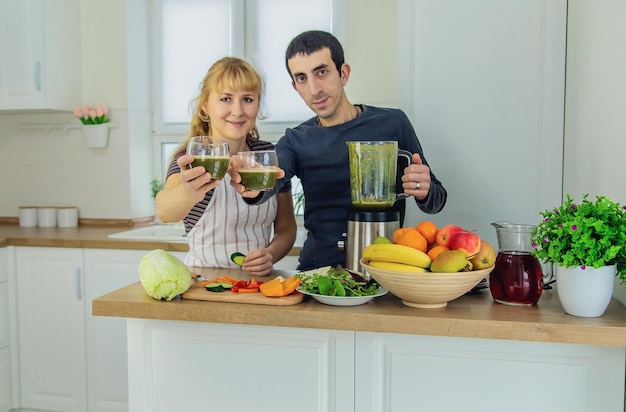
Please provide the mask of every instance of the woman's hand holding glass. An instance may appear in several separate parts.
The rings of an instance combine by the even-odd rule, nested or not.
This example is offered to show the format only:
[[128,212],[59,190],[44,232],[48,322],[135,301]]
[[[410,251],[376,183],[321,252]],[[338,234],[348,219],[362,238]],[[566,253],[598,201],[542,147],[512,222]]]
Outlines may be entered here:
[[188,193],[196,203],[204,199],[207,192],[219,186],[220,180],[214,178],[201,167],[190,167],[194,160],[194,155],[185,154],[178,158],[177,163],[180,168],[180,178],[181,184],[187,194]]
[[187,192],[192,194],[193,199],[197,201],[201,201],[207,192],[218,186],[220,181],[226,173],[228,167],[229,157],[229,146],[227,142],[210,136],[195,136],[190,139],[187,146],[186,154],[182,156],[178,159],[177,163],[181,170],[181,183]]

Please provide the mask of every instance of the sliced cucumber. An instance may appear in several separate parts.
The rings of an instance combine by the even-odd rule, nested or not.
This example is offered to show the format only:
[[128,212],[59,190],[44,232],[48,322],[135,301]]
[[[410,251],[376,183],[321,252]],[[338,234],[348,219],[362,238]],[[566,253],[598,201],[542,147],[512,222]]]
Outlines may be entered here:
[[233,285],[231,283],[225,282],[212,282],[214,283],[209,283],[205,285],[205,289],[208,291],[215,292],[224,292],[224,291],[232,289]]
[[245,255],[239,252],[235,252],[230,257],[233,262],[240,267],[243,266],[245,258]]

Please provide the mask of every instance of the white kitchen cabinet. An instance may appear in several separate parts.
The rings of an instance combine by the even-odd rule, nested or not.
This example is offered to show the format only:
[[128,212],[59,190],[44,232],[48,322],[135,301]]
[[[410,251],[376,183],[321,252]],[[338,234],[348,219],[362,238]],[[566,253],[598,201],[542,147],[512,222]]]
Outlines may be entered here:
[[83,249],[35,247],[16,247],[16,260],[19,344],[21,407],[76,412],[84,412],[86,404],[85,311],[83,260]]
[[164,321],[141,319],[128,319],[129,378],[130,386],[130,412],[166,412],[179,410],[235,412],[244,411],[267,412],[318,412],[323,411],[354,412],[354,332],[342,331],[218,324],[198,322]]
[[79,0],[0,0],[0,110],[71,110],[74,104],[80,103],[81,81]]
[[624,348],[566,344],[425,336],[356,332],[355,372],[357,393],[355,410],[362,412],[379,412],[422,411],[437,412],[460,411],[496,411],[519,412],[527,411],[550,412],[622,412],[624,384]]
[[8,268],[6,248],[0,248],[0,349],[9,346],[9,339],[8,310],[9,306],[8,301]]
[[6,412],[10,410],[12,402],[11,389],[11,367],[10,358],[9,335],[9,323],[8,282],[8,268],[6,248],[0,248],[0,412]]
[[[86,312],[87,378],[88,412],[103,412],[128,411],[128,377],[126,339],[126,322],[123,318],[92,317],[91,300],[139,280],[138,268],[141,258],[148,252],[142,250],[84,249]],[[185,256],[185,252],[169,252],[181,259]]]
[[[91,299],[105,294],[139,280],[138,268],[140,260],[148,251],[142,250],[51,248],[44,247],[16,247],[16,252],[19,340],[21,407],[47,410],[103,412],[128,411],[126,324],[125,319],[98,317],[91,317]],[[182,260],[185,252],[170,252]]]

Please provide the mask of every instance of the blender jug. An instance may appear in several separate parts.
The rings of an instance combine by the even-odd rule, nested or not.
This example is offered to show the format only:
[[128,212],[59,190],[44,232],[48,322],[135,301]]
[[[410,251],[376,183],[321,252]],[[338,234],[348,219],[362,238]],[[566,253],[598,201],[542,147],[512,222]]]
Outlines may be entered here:
[[496,228],[498,244],[498,252],[494,268],[489,277],[489,285],[492,296],[496,302],[509,305],[528,306],[536,304],[539,300],[543,289],[543,277],[541,265],[537,258],[532,254],[531,239],[531,233],[535,226],[499,221],[490,224]]
[[397,141],[352,141],[347,143],[349,152],[350,182],[352,202],[356,208],[369,211],[381,211],[391,208],[397,199],[407,196],[404,194],[396,195],[396,182],[397,160],[400,155],[411,164],[411,153],[407,151],[398,149]]
[[397,160],[400,155],[411,164],[411,153],[407,151],[398,149],[398,143],[394,141],[353,141],[348,143],[351,196],[354,209],[349,211],[347,233],[344,233],[345,239],[338,240],[338,247],[346,252],[345,268],[361,272],[360,260],[363,249],[370,244],[379,236],[384,236],[391,240],[395,230],[399,228],[400,212],[390,210],[397,199],[407,197],[404,193],[396,195]]

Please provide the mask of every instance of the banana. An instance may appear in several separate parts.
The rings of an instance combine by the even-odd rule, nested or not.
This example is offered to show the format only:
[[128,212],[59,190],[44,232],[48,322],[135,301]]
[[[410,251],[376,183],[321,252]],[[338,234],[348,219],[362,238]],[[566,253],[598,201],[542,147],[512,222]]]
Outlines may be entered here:
[[372,261],[390,262],[401,263],[416,266],[427,269],[430,267],[431,259],[427,254],[417,249],[402,245],[394,244],[371,244],[363,250],[362,255],[363,257]]
[[376,261],[370,260],[368,264],[370,266],[387,270],[418,273],[424,273],[429,271],[422,267],[412,265],[408,265],[403,263],[391,262]]

